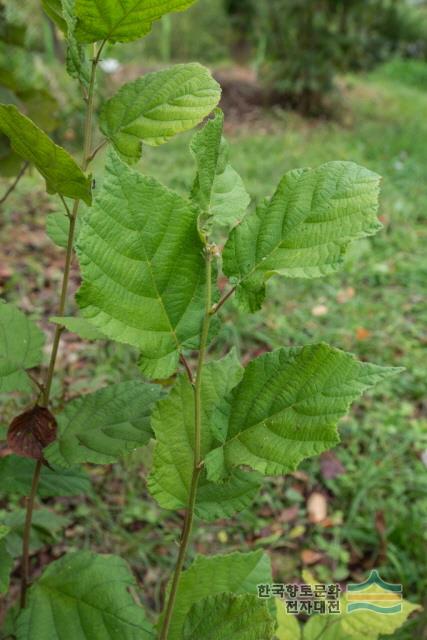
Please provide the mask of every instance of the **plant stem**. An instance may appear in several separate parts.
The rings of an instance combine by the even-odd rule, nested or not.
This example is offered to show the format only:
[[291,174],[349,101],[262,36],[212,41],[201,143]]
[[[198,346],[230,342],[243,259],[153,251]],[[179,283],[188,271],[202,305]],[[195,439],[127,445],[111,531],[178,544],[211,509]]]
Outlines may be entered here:
[[[26,518],[23,538],[22,555],[22,567],[20,608],[26,608],[26,595],[30,576],[29,565],[29,544],[34,504],[39,482],[42,465],[42,461],[37,461],[33,476],[31,493],[27,503]],[[91,156],[95,87],[96,71],[105,42],[104,40],[93,57],[91,75],[88,93],[84,135],[84,146],[82,164],[82,170],[86,172]],[[76,224],[80,201],[75,199],[71,215],[65,202],[65,207],[69,216],[69,228],[65,263],[59,304],[58,315],[62,316],[65,312],[73,253]],[[43,405],[48,407],[55,366],[61,337],[64,327],[58,325],[55,330],[50,359],[43,394]]]
[[[86,171],[91,158],[93,120],[96,71],[105,42],[103,42],[100,46],[92,61],[92,69],[88,93],[86,115],[84,133],[84,147],[82,165],[82,170]],[[80,202],[79,200],[75,200],[70,218],[66,255],[58,315],[61,316],[64,314],[67,298],[74,243],[76,223]],[[61,325],[56,326],[45,386],[44,402],[46,406],[48,405],[59,345],[63,328]],[[69,212],[68,207],[65,208]]]
[[6,191],[5,193],[0,200],[0,204],[2,204],[6,201],[9,196],[15,189],[28,168],[30,163],[28,162],[24,162],[18,174],[13,182]]
[[30,495],[27,500],[26,518],[23,535],[23,543],[22,564],[21,579],[20,602],[20,609],[25,608],[26,604],[26,597],[29,578],[29,556],[30,536],[34,504],[43,461],[38,460],[36,464],[35,471],[33,477],[31,491]]
[[188,548],[193,525],[198,484],[203,465],[201,453],[202,408],[202,377],[206,354],[211,314],[212,284],[212,255],[208,247],[206,247],[206,306],[201,335],[194,391],[195,406],[195,428],[194,451],[194,462],[188,504],[184,521],[178,557],[174,573],[170,592],[166,607],[162,628],[159,640],[167,640],[171,621],[175,604],[178,587]]
[[[60,300],[58,311],[58,316],[63,316],[65,309],[67,299],[69,280],[73,254],[73,249],[77,216],[79,204],[79,201],[75,201],[72,213],[69,222],[69,229],[66,254]],[[57,324],[55,331],[49,365],[46,379],[44,387],[44,406],[48,405],[56,362],[60,340],[64,327]]]

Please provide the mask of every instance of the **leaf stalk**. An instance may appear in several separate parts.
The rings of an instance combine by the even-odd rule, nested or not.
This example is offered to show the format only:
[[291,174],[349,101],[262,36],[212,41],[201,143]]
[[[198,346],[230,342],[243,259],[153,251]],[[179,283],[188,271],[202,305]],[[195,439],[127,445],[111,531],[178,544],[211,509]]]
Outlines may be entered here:
[[28,168],[30,163],[28,162],[24,162],[18,174],[15,179],[6,191],[5,193],[0,200],[0,204],[4,204],[4,203],[16,188],[18,185],[21,179],[24,175],[26,172]]
[[235,286],[229,291],[224,295],[218,303],[213,305],[210,310],[210,315],[215,315],[222,307],[231,297],[235,292],[237,287]]

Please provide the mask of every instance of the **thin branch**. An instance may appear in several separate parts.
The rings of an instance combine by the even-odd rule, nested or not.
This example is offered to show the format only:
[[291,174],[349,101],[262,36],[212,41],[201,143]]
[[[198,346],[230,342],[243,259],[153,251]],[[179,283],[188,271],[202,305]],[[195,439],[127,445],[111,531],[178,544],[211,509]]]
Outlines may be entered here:
[[100,143],[98,144],[92,152],[87,160],[88,164],[90,164],[96,156],[101,149],[109,142],[107,141],[109,140],[105,139]]
[[27,170],[29,166],[30,162],[24,162],[18,174],[13,182],[6,191],[2,198],[0,200],[0,204],[3,204],[15,189]]
[[235,292],[237,287],[235,286],[225,295],[223,297],[217,304],[213,305],[210,311],[210,315],[212,315],[216,314]]
[[38,460],[35,469],[33,476],[31,491],[27,504],[26,516],[23,535],[23,543],[22,566],[21,578],[20,601],[20,608],[22,609],[26,607],[26,597],[29,580],[29,554],[30,538],[32,519],[33,509],[42,466],[42,460]]
[[194,384],[194,379],[192,371],[190,366],[187,360],[183,354],[181,354],[180,357],[180,361],[181,363],[184,367],[188,376],[189,380],[192,385]]

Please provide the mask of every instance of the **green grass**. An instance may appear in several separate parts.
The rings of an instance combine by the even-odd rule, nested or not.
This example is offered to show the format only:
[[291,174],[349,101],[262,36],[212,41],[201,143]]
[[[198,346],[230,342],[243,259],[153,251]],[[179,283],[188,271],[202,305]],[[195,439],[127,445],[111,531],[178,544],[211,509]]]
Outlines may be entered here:
[[[425,551],[427,547],[427,471],[420,454],[427,449],[427,421],[425,348],[427,344],[425,290],[427,279],[426,241],[427,197],[427,64],[395,61],[365,78],[346,78],[340,121],[307,121],[292,113],[275,111],[250,129],[238,128],[230,136],[232,163],[241,174],[255,202],[271,194],[284,172],[295,167],[313,166],[332,159],[354,160],[383,175],[381,213],[384,229],[377,237],[356,243],[339,275],[312,281],[272,280],[268,300],[263,311],[242,320],[231,302],[224,311],[225,325],[216,343],[217,352],[235,345],[246,358],[270,347],[325,341],[377,363],[405,367],[405,372],[360,403],[341,427],[343,445],[334,450],[346,473],[329,481],[324,479],[317,459],[302,465],[303,474],[268,484],[254,509],[228,522],[206,527],[202,524],[195,533],[199,552],[225,551],[237,547],[267,547],[272,554],[277,580],[291,581],[300,576],[304,567],[299,554],[305,549],[320,550],[325,559],[311,568],[320,581],[362,579],[373,565],[380,568],[384,579],[403,583],[406,596],[420,603],[427,590]],[[73,527],[68,532],[69,542],[78,546],[89,544],[126,555],[146,587],[148,604],[155,609],[160,605],[162,581],[169,572],[176,550],[178,516],[163,512],[145,495],[145,475],[151,451],[143,451],[125,460],[122,464],[93,471],[98,498],[72,504]],[[72,362],[62,371],[53,388],[59,402],[67,377],[79,376],[70,390],[72,394],[92,390],[110,381],[137,376],[136,356],[124,347],[88,345],[84,352],[84,367],[73,368]],[[182,136],[164,147],[146,150],[140,167],[183,193],[191,186],[194,168],[188,149],[189,136]],[[308,522],[306,500],[314,489],[327,493],[330,524],[327,528]],[[421,617],[395,637],[403,639],[424,638]],[[33,256],[27,271],[43,285],[42,270]],[[12,279],[5,292],[11,300],[16,284],[20,296],[26,294],[25,284]],[[29,179],[12,201],[16,203],[34,184]],[[288,522],[282,511],[294,506],[295,516]],[[59,508],[68,513],[71,505],[65,501]]]

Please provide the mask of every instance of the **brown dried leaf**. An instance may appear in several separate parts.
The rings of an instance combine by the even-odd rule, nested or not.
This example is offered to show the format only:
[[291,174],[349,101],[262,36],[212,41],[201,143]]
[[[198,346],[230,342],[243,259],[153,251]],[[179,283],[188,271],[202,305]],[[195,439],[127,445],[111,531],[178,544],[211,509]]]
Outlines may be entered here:
[[299,514],[299,507],[295,505],[295,506],[290,507],[282,510],[279,515],[278,520],[282,524],[291,522],[297,519],[297,518]]
[[322,454],[320,460],[320,465],[322,476],[326,479],[332,479],[346,473],[346,469],[345,468],[334,452],[329,451]]
[[371,332],[367,329],[363,327],[358,327],[356,330],[356,339],[359,341],[364,341],[368,339],[371,335]]
[[43,460],[43,449],[50,444],[56,439],[57,425],[56,419],[53,415],[47,408],[36,405],[33,409],[28,410],[14,418],[9,427],[7,438],[8,445],[12,451],[18,455],[39,460]]
[[306,565],[312,565],[317,563],[323,560],[323,554],[317,551],[316,551],[309,549],[305,549],[303,550],[302,550],[300,555],[301,555],[302,562]]

